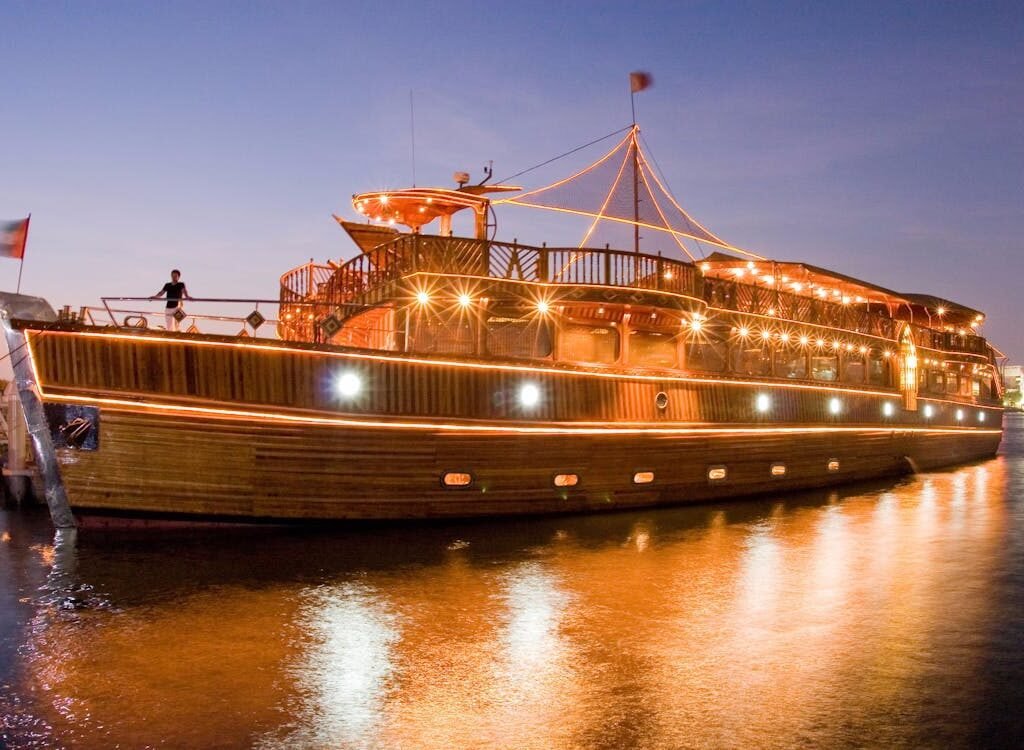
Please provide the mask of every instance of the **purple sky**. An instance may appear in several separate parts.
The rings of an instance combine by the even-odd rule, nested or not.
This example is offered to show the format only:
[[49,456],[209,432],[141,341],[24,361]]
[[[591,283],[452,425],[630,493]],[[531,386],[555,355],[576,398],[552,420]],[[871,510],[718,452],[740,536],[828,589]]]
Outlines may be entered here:
[[[1015,362],[1024,361],[1024,330],[1018,325],[1024,212],[1024,3],[732,3],[728,2],[590,3],[83,3],[69,5],[9,2],[1,4],[0,221],[34,214],[21,289],[59,304],[97,304],[100,295],[149,295],[163,284],[171,267],[180,267],[193,296],[277,298],[279,275],[305,260],[350,257],[355,250],[330,218],[332,211],[352,218],[351,193],[411,184],[409,91],[416,97],[416,182],[449,185],[454,169],[478,172],[491,159],[500,179],[629,123],[628,72],[651,70],[656,84],[636,99],[645,139],[680,203],[719,236],[771,258],[806,261],[901,291],[933,293],[985,311],[990,320],[982,331]],[[579,240],[582,228],[551,215],[509,208],[499,218],[499,238],[561,245]],[[15,288],[18,263],[0,260],[0,286]]]

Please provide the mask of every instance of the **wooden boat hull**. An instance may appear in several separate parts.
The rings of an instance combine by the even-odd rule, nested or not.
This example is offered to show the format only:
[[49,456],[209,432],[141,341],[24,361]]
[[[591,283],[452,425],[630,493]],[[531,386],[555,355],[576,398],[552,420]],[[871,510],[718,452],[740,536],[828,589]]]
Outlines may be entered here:
[[[62,481],[74,512],[265,520],[406,519],[595,511],[692,502],[827,486],[985,458],[995,454],[1001,437],[999,406],[934,399],[931,412],[897,410],[898,391],[821,384],[476,362],[182,334],[134,333],[88,327],[26,328],[34,385],[45,407]],[[367,388],[359,398],[345,401],[333,389],[339,373],[358,371]],[[530,411],[519,406],[514,396],[523,382],[535,383],[545,400]],[[445,486],[446,474],[464,474],[467,485]],[[761,414],[756,404],[764,397],[772,407]]]
[[[399,519],[577,512],[685,503],[833,485],[990,457],[998,448],[999,434],[914,432],[869,428],[838,432],[766,432],[756,426],[746,432],[663,435],[598,435],[472,434],[303,425],[290,427],[241,419],[207,418],[106,408],[103,414],[103,445],[100,451],[59,450],[58,456],[70,500],[76,511],[261,519]],[[464,488],[443,487],[441,477],[452,471],[472,474],[472,484]],[[554,487],[554,476],[571,473],[580,477],[575,487]],[[709,467],[726,466],[727,478],[717,482],[708,479]],[[654,481],[639,486],[633,480],[637,472],[652,472]],[[772,464],[786,466],[785,476],[772,477]],[[837,471],[828,471],[832,460],[840,463]]]

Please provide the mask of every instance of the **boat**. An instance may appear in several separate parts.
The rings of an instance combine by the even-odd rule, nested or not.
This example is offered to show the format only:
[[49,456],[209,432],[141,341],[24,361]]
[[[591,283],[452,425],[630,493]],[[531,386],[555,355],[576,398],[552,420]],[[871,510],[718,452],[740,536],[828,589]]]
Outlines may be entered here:
[[[236,332],[214,333],[182,312],[184,331],[166,330],[145,306],[125,312],[129,298],[106,298],[95,308],[55,309],[41,298],[4,294],[0,311],[51,513],[66,526],[83,516],[260,521],[389,520],[590,512],[710,501],[831,486],[989,458],[996,453],[1003,432],[996,350],[978,332],[984,313],[932,295],[901,293],[805,262],[768,259],[721,240],[683,210],[650,168],[635,124],[602,159],[563,181],[530,192],[457,174],[457,187],[417,187],[353,195],[357,220],[334,217],[359,248],[355,258],[297,266],[283,275],[273,321],[256,305]],[[567,248],[495,240],[494,209],[507,205],[556,210],[594,220],[582,243]],[[601,220],[625,230],[637,243],[624,249],[595,246],[593,228]],[[614,178],[607,193],[579,187],[597,175]],[[595,209],[570,204],[582,192],[600,196]],[[674,251],[694,244],[714,249],[698,257]],[[640,245],[640,233],[662,239],[657,251]],[[460,216],[470,219],[465,237],[452,230]]]

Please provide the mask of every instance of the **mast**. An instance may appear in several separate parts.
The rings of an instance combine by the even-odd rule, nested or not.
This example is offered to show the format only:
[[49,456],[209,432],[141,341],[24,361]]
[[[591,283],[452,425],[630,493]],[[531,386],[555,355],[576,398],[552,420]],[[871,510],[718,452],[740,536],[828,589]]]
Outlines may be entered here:
[[638,128],[636,124],[635,103],[635,94],[651,86],[652,78],[650,74],[642,71],[635,71],[630,74],[631,107],[632,117],[631,143],[633,150],[633,169],[634,237],[634,252],[639,254],[639,242],[640,238],[639,229],[639,147],[637,137]]
[[636,137],[637,127],[634,119],[632,134],[633,162],[633,193],[634,215],[634,252],[639,254],[639,243],[640,239],[639,228],[639,174],[638,151],[638,145]]

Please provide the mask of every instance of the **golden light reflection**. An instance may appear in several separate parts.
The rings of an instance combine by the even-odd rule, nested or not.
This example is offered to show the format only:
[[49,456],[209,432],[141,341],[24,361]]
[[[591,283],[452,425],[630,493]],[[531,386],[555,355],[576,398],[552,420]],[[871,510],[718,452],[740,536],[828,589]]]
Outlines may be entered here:
[[[204,747],[213,745],[271,747],[771,747],[843,745],[839,727],[871,726],[876,746],[907,746],[898,724],[879,725],[877,716],[903,716],[909,706],[949,706],[959,695],[948,686],[983,681],[987,664],[975,648],[999,604],[990,584],[1005,557],[1008,462],[1000,459],[961,470],[915,476],[858,494],[793,496],[776,501],[463,527],[442,533],[425,527],[398,539],[372,529],[339,539],[338,532],[305,538],[299,547],[287,547],[275,536],[260,539],[261,577],[251,579],[254,558],[242,555],[199,586],[192,579],[194,565],[168,570],[163,559],[134,552],[130,569],[162,585],[181,577],[169,595],[113,596],[116,607],[75,612],[73,619],[41,607],[19,688],[41,720],[55,726],[55,745]],[[95,543],[78,555],[84,583],[111,585],[125,571],[120,547]]]

